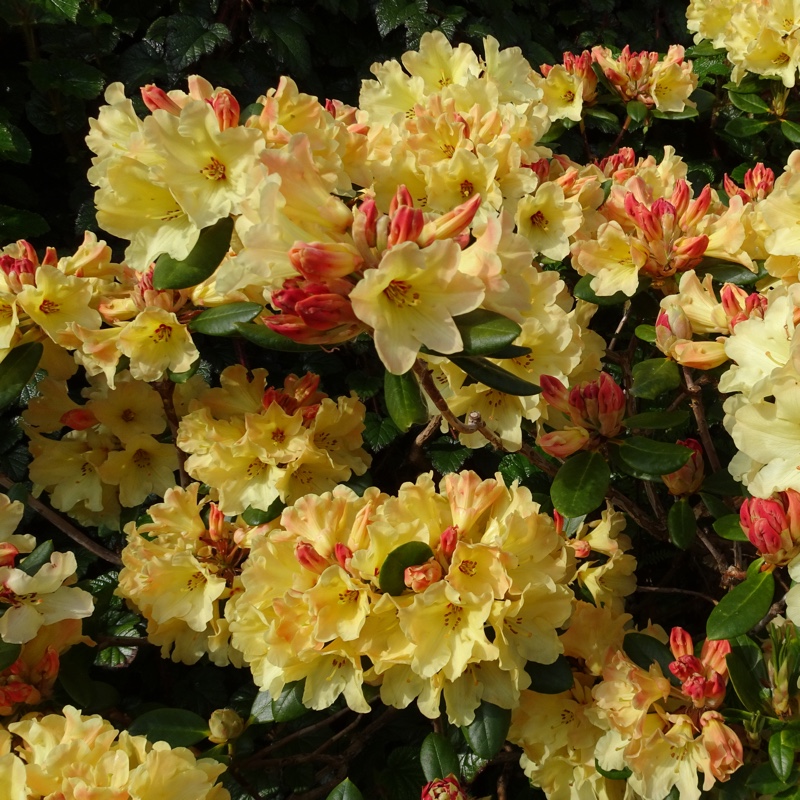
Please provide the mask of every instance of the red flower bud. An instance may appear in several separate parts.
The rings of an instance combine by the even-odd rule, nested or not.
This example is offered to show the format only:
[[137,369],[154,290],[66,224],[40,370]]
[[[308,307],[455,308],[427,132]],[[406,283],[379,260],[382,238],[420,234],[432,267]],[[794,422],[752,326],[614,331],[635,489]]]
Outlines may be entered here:
[[688,461],[677,471],[661,476],[670,493],[675,496],[689,495],[698,491],[704,480],[704,466],[702,446],[696,439],[691,438],[684,440],[679,440],[677,444],[690,448],[693,452]]

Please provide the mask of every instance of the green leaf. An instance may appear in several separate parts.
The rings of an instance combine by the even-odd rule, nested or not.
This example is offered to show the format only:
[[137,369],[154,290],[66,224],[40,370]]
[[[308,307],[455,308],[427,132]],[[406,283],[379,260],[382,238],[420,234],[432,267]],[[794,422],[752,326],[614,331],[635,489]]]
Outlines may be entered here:
[[53,14],[69,20],[75,23],[82,0],[35,0],[36,4]]
[[39,545],[29,554],[19,562],[18,568],[27,574],[33,576],[46,564],[50,562],[50,558],[54,551],[54,546],[52,540],[47,540]]
[[591,282],[595,277],[591,275],[585,275],[579,279],[574,288],[573,293],[576,298],[602,306],[618,305],[630,299],[628,295],[621,291],[609,296],[598,296],[591,287]]
[[679,686],[679,683],[668,667],[675,660],[669,648],[657,639],[647,634],[632,632],[626,634],[623,640],[623,649],[633,662],[643,669],[648,670],[653,663],[658,663],[664,676]]
[[728,94],[730,101],[735,107],[747,113],[760,114],[767,114],[771,112],[769,105],[757,94],[753,93],[744,93],[736,91],[729,91]]
[[730,120],[725,127],[724,132],[735,138],[751,137],[763,131],[770,123],[767,121],[743,117],[739,117]]
[[474,720],[470,725],[460,728],[472,752],[482,758],[491,759],[499,752],[506,740],[511,721],[512,712],[508,709],[503,709],[493,704],[484,701],[476,710]]
[[675,546],[683,550],[688,549],[694,541],[697,533],[697,527],[694,513],[687,499],[682,498],[675,501],[668,512],[667,525],[670,539]]
[[426,452],[434,469],[442,475],[458,471],[473,452],[471,448],[466,447],[455,441],[443,437],[426,446]]
[[262,304],[251,302],[238,302],[207,309],[189,322],[188,327],[190,331],[213,336],[230,336],[238,333],[237,324],[242,323],[248,323],[258,315],[263,309]]
[[621,126],[618,117],[611,111],[600,106],[589,106],[583,108],[584,117],[604,123],[610,128],[617,131]]
[[460,779],[460,769],[457,754],[449,740],[437,733],[430,733],[423,741],[420,751],[420,760],[425,777],[428,782],[454,775]]
[[450,360],[474,379],[488,387],[507,394],[518,396],[532,396],[542,392],[540,387],[505,370],[482,357],[471,357],[449,356]]
[[400,431],[405,432],[413,425],[426,423],[429,418],[429,413],[412,370],[408,370],[405,374],[395,375],[387,371],[384,376],[384,397],[388,413]]
[[181,372],[175,372],[171,370],[167,369],[167,375],[170,381],[177,384],[181,384],[185,383],[196,374],[201,364],[202,359],[198,357],[191,365],[188,370]]
[[327,797],[326,800],[363,800],[363,795],[355,785],[347,778],[336,786]]
[[104,74],[99,70],[82,60],[75,58],[51,58],[34,60],[30,63],[28,69],[30,79],[34,86],[41,92],[56,91],[68,96],[83,99],[92,99],[99,95],[106,81]]
[[758,572],[748,578],[725,595],[712,611],[707,621],[706,630],[708,638],[713,640],[728,639],[745,634],[759,622],[769,611],[774,596],[775,582],[771,572]]
[[787,781],[791,772],[794,762],[794,757],[795,753],[794,748],[788,740],[786,735],[788,731],[773,732],[768,741],[768,753],[770,764],[777,778],[783,782]]
[[692,454],[692,450],[681,445],[661,442],[644,437],[633,435],[623,441],[619,448],[619,457],[627,465],[640,472],[655,475],[662,475],[672,473],[679,469],[688,461]]
[[652,411],[638,414],[625,419],[624,422],[625,427],[629,429],[669,429],[683,425],[689,420],[689,412],[685,411]]
[[304,689],[304,680],[287,683],[279,697],[272,699],[271,703],[273,719],[277,722],[288,722],[299,718],[309,712],[305,705],[303,705],[302,700]]
[[538,471],[527,457],[521,453],[509,453],[502,458],[498,467],[498,470],[502,475],[506,485],[510,486],[514,480],[519,480],[521,484],[529,477]]
[[508,345],[491,353],[491,359],[516,359],[528,355],[532,352],[530,348],[517,345]]
[[796,768],[790,771],[790,775],[786,781],[778,780],[770,763],[764,763],[755,768],[747,780],[747,787],[761,794],[771,795],[769,796],[777,795],[786,789],[790,786],[796,786],[800,776],[800,771]]
[[595,761],[595,767],[598,773],[604,777],[611,780],[626,780],[632,775],[632,771],[627,767],[620,770],[607,770],[601,767],[596,758]]
[[75,703],[87,713],[105,710],[119,703],[120,697],[118,690],[110,684],[92,679],[90,675],[90,669],[95,657],[94,650],[82,645],[72,648],[60,658],[58,681],[63,689]]
[[640,339],[649,343],[654,343],[656,340],[656,331],[655,326],[642,324],[637,326],[634,331],[635,335]]
[[177,260],[165,252],[157,260],[153,275],[154,288],[161,290],[190,288],[197,285],[212,275],[227,253],[230,245],[233,228],[233,221],[231,217],[224,217],[212,225],[202,230],[196,244],[185,259]]
[[603,503],[610,479],[610,469],[603,456],[596,452],[580,452],[570,457],[558,470],[551,487],[551,497],[554,507],[563,515],[569,517],[577,517],[593,511]]
[[652,114],[654,118],[669,120],[679,121],[691,119],[698,117],[699,113],[697,109],[687,105],[683,110],[671,112],[663,111],[656,108],[652,109]]
[[710,273],[713,280],[720,283],[730,283],[740,286],[746,286],[753,285],[768,274],[764,268],[763,263],[759,262],[759,270],[755,272],[741,265],[710,257],[702,259],[696,269],[697,276],[701,278]]
[[0,640],[0,673],[15,663],[19,656],[21,651],[21,644],[6,643]]
[[642,122],[647,116],[648,110],[644,103],[633,99],[626,104],[626,113],[634,122]]
[[731,541],[748,541],[748,537],[741,527],[739,514],[729,514],[716,520],[713,524],[714,531],[722,538]]
[[800,126],[798,123],[788,120],[782,120],[780,124],[781,131],[785,138],[795,144],[800,143]]
[[364,430],[362,434],[364,440],[372,450],[376,452],[384,448],[397,438],[401,433],[391,418],[384,418],[373,412],[367,412],[364,422],[365,426]]
[[739,636],[730,640],[731,651],[726,658],[730,681],[739,699],[748,711],[757,712],[765,710],[765,701],[769,696],[768,682],[766,669],[761,648],[747,636]]
[[275,721],[272,709],[272,698],[270,692],[266,690],[262,690],[257,693],[250,709],[250,716],[255,722],[264,724],[271,723]]
[[722,497],[744,497],[749,496],[745,487],[731,476],[727,469],[723,469],[706,477],[702,486],[702,491]]
[[195,713],[181,708],[161,708],[146,712],[135,719],[130,726],[128,730],[131,735],[145,735],[150,742],[165,741],[172,747],[189,747],[207,738],[209,731],[207,720]]
[[268,35],[272,44],[278,44],[280,56],[291,68],[292,73],[302,76],[306,75],[310,72],[311,64],[311,50],[303,27],[282,9],[270,9],[267,13]]
[[642,361],[634,365],[632,369],[633,381],[632,394],[637,397],[645,399],[654,400],[664,393],[680,386],[680,375],[676,363],[666,358],[656,358]]
[[17,401],[23,389],[33,376],[36,371],[43,352],[43,345],[39,342],[28,342],[13,348],[0,363],[0,410]]
[[168,18],[166,36],[166,51],[175,72],[181,72],[215,50],[222,44],[231,41],[231,33],[224,24],[212,22],[196,15],[174,14]]
[[267,326],[254,323],[244,323],[240,322],[235,324],[235,330],[246,339],[263,348],[283,352],[311,352],[320,350],[319,345],[311,345],[297,342],[271,330]]
[[280,515],[287,505],[279,498],[276,498],[265,511],[249,505],[242,514],[242,519],[247,525],[255,527],[270,522]]
[[0,204],[0,236],[4,240],[8,240],[28,237],[30,238],[41,235],[49,231],[50,227],[46,220],[37,213]]
[[382,592],[394,596],[399,596],[405,591],[406,587],[404,579],[405,570],[409,567],[423,564],[434,556],[433,552],[428,544],[420,541],[410,541],[399,546],[389,553],[381,566],[379,574],[379,586]]
[[557,694],[572,689],[574,682],[574,677],[570,664],[562,653],[552,664],[540,664],[536,662],[527,662],[525,669],[531,680],[530,689],[541,694]]
[[468,313],[453,318],[462,338],[463,348],[462,354],[468,356],[477,356],[490,355],[512,344],[522,332],[522,328],[514,321],[500,314],[484,309],[477,309]]

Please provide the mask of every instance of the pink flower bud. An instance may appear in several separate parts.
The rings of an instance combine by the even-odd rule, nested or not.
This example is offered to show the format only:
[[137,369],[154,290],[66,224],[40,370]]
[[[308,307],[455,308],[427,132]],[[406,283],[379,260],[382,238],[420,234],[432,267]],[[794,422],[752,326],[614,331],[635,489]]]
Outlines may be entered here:
[[691,438],[684,440],[679,440],[677,444],[690,448],[693,452],[687,463],[677,471],[661,476],[670,493],[675,496],[689,495],[698,491],[704,480],[704,466],[702,446],[696,439]]
[[745,189],[747,193],[752,200],[761,200],[771,193],[774,187],[775,178],[773,170],[765,167],[763,163],[759,162],[750,170],[745,173],[744,180]]
[[725,314],[728,319],[729,327],[732,331],[737,323],[747,318],[746,307],[746,303],[748,295],[746,291],[733,284],[725,283],[720,291],[721,302]]
[[209,515],[208,528],[210,539],[214,542],[219,542],[225,538],[225,518],[219,507],[215,502],[209,505]]
[[350,560],[353,554],[349,547],[341,543],[337,543],[334,547],[334,556],[338,564],[347,571],[349,571]]
[[463,788],[455,777],[451,775],[445,778],[435,780],[427,784],[423,787],[420,800],[468,800],[468,796],[465,789]]
[[240,105],[233,95],[226,89],[221,89],[213,98],[208,101],[212,108],[218,121],[219,130],[223,131],[238,125],[240,116]]
[[152,112],[159,109],[164,110],[174,115],[180,115],[181,109],[163,90],[153,84],[149,84],[141,88],[141,96],[146,107]]
[[714,673],[718,674],[724,678],[727,678],[728,672],[726,657],[732,650],[729,640],[713,640],[707,639],[704,643],[701,653],[700,659],[704,667],[706,676]]
[[307,243],[297,241],[289,251],[289,257],[293,266],[308,280],[325,280],[329,278],[342,278],[359,269],[364,262],[355,247],[346,243],[325,243],[315,242]]
[[683,656],[689,655],[693,656],[694,652],[694,648],[691,636],[687,631],[679,627],[675,627],[671,629],[670,638],[670,648],[675,659],[679,659]]
[[410,192],[405,185],[402,185],[397,188],[395,195],[390,202],[389,215],[393,217],[400,208],[405,206],[413,208],[413,199]]
[[686,211],[680,216],[680,225],[684,230],[688,230],[696,228],[708,212],[712,198],[711,187],[707,184],[702,190],[699,195],[689,202]]
[[703,672],[703,666],[700,660],[690,653],[681,655],[674,661],[669,663],[669,668],[673,675],[683,682],[688,681],[692,676],[697,675],[704,679]]
[[353,236],[354,240],[361,250],[375,248],[377,241],[377,222],[379,214],[374,198],[368,198],[353,210]]
[[625,398],[623,390],[608,373],[602,372],[597,381],[599,387],[598,396],[598,429],[601,435],[609,438],[615,436],[621,428],[625,410]]
[[99,423],[91,410],[84,408],[77,408],[66,412],[61,416],[60,421],[62,424],[74,430],[83,431]]
[[416,241],[420,236],[425,225],[423,211],[407,206],[400,206],[391,217],[387,246],[391,247],[407,241]]
[[782,534],[788,527],[788,521],[782,504],[775,500],[766,500],[758,498],[748,498],[743,503],[740,509],[740,523],[744,532],[753,545],[763,554],[776,554],[782,547]]
[[481,205],[481,198],[480,194],[475,194],[468,200],[449,212],[426,224],[419,236],[420,246],[426,246],[435,240],[440,239],[454,238],[464,233],[473,220]]
[[306,542],[297,542],[294,552],[297,560],[301,566],[308,570],[317,574],[320,574],[331,564],[318,553],[312,545]]
[[564,384],[558,379],[552,376],[546,375],[541,375],[539,383],[542,389],[542,396],[548,404],[559,411],[569,414],[569,392]]
[[537,439],[537,444],[547,453],[557,458],[565,458],[583,448],[589,443],[591,437],[588,431],[582,428],[569,428],[540,435]]
[[458,527],[454,525],[450,525],[441,533],[439,544],[439,550],[448,563],[458,543]]
[[317,294],[306,298],[295,304],[295,312],[307,326],[315,330],[327,331],[342,325],[358,325],[359,323],[354,313],[349,299],[338,294],[330,293],[326,294]]
[[441,580],[443,573],[442,566],[435,558],[431,558],[425,564],[408,567],[404,573],[404,581],[406,586],[417,592],[423,592],[431,585]]
[[699,236],[689,237],[685,237],[678,239],[674,245],[670,256],[673,268],[678,272],[687,271],[696,265],[702,257],[708,248],[709,240],[708,236],[704,234]]

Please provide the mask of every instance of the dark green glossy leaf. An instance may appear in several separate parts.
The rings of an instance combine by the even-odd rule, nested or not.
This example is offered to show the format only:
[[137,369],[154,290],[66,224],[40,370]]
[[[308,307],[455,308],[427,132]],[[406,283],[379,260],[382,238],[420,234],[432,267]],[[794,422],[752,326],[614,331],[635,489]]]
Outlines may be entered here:
[[522,331],[521,327],[517,323],[502,315],[485,309],[477,309],[469,313],[454,317],[454,321],[461,335],[463,346],[462,354],[469,356],[493,355],[497,351],[512,344]]
[[256,317],[263,309],[262,304],[249,302],[238,302],[207,309],[193,319],[188,325],[189,331],[214,336],[230,336],[239,333],[236,326],[239,323],[248,323]]
[[29,64],[29,75],[32,83],[40,91],[44,93],[55,91],[67,96],[81,99],[91,99],[99,95],[105,82],[105,77],[101,71],[87,63],[76,58],[50,58],[34,60]]
[[135,719],[129,728],[129,734],[134,735],[145,735],[150,742],[165,741],[172,747],[189,747],[207,738],[209,733],[208,722],[197,714],[181,708],[162,708],[146,712]]
[[731,651],[726,658],[730,681],[739,699],[747,710],[753,712],[765,711],[764,702],[769,697],[769,691],[764,684],[768,683],[766,669],[761,648],[747,636],[739,636],[730,640]]
[[50,558],[54,551],[54,546],[52,540],[47,540],[39,545],[29,554],[19,562],[18,568],[30,576],[34,575],[46,564],[50,562]]
[[541,664],[534,662],[527,662],[525,669],[531,680],[530,690],[543,694],[557,694],[572,689],[574,682],[574,676],[570,665],[565,656],[559,655],[555,662],[548,664]]
[[749,496],[745,487],[731,476],[727,469],[723,469],[706,477],[702,486],[702,491],[722,497],[742,497]]
[[642,101],[633,100],[626,103],[626,113],[634,122],[642,122],[647,117],[648,109]]
[[579,279],[574,288],[573,293],[576,298],[602,306],[619,305],[630,299],[625,293],[621,291],[609,296],[603,296],[597,295],[591,287],[591,282],[595,277],[591,275],[585,275]]
[[443,437],[428,445],[425,450],[434,469],[443,475],[449,473],[458,471],[472,454],[473,450],[462,445],[457,441]]
[[250,526],[257,526],[270,522],[280,515],[287,505],[279,498],[276,498],[265,511],[249,505],[242,514],[242,518],[245,523]]
[[516,359],[528,355],[532,352],[530,348],[512,344],[504,347],[491,353],[491,359]]
[[518,396],[531,396],[542,392],[540,387],[505,370],[482,357],[472,357],[450,356],[450,360],[471,377],[488,387],[507,394]]
[[302,702],[302,698],[304,693],[304,680],[288,683],[284,688],[279,697],[275,698],[273,697],[271,702],[273,719],[277,722],[288,722],[299,718],[309,712]]
[[250,709],[250,715],[255,722],[264,724],[271,723],[275,721],[272,708],[272,697],[268,690],[262,690],[257,693]]
[[782,120],[780,124],[781,131],[785,138],[795,144],[800,143],[800,124],[787,120]]
[[373,412],[367,412],[365,416],[365,428],[362,435],[364,440],[375,453],[387,446],[398,437],[401,433],[391,418],[383,418],[379,415]]
[[642,436],[635,435],[629,437],[623,441],[619,448],[619,455],[620,459],[634,469],[648,474],[661,475],[672,473],[679,469],[689,460],[693,451],[689,448],[680,445],[656,441]]
[[229,217],[224,217],[211,226],[202,230],[196,244],[185,259],[178,260],[165,253],[158,258],[153,274],[153,284],[156,289],[163,290],[171,289],[175,290],[193,287],[205,280],[213,274],[227,253],[230,245],[233,228],[233,220]]
[[709,639],[729,639],[746,633],[754,627],[768,612],[772,603],[775,587],[774,576],[769,572],[758,572],[748,578],[729,592],[712,611],[707,621],[706,631]]
[[633,381],[632,394],[640,398],[654,400],[664,393],[680,386],[680,375],[676,363],[666,358],[656,358],[642,361],[634,365],[632,369]]
[[697,109],[687,105],[682,111],[662,111],[656,108],[652,109],[652,113],[653,117],[660,119],[679,121],[693,119],[699,116],[699,113]]
[[610,469],[603,456],[595,452],[580,452],[570,457],[560,468],[553,481],[551,489],[551,497],[554,507],[563,515],[569,517],[577,517],[593,511],[603,503],[610,479]]
[[13,348],[0,363],[0,410],[15,402],[26,385],[34,375],[43,352],[43,345],[39,342],[28,342]]
[[656,340],[656,330],[654,325],[641,324],[636,327],[634,332],[637,337],[638,338],[649,343],[654,343]]
[[629,429],[661,429],[665,430],[683,425],[689,420],[689,411],[652,411],[641,413],[625,419],[624,422],[625,427]]
[[20,644],[7,643],[0,640],[0,672],[5,670],[16,662],[20,654],[22,645]]
[[331,793],[327,796],[326,800],[363,800],[363,795],[355,785],[347,778],[335,787]]
[[788,779],[794,764],[795,751],[794,748],[786,735],[786,731],[773,732],[769,738],[768,743],[768,753],[770,764],[777,778],[785,783]]
[[474,721],[470,725],[460,728],[472,752],[482,758],[491,759],[499,752],[506,740],[511,721],[511,710],[501,708],[485,701],[476,709]]
[[722,538],[731,541],[748,541],[748,537],[743,530],[740,523],[740,516],[737,514],[728,514],[714,521],[713,526],[714,531]]
[[37,213],[0,204],[0,236],[4,240],[9,240],[23,238],[30,238],[41,235],[50,230],[50,226],[44,218]]
[[423,741],[420,751],[420,760],[426,780],[431,781],[444,778],[453,775],[460,779],[460,769],[457,754],[450,741],[440,734],[430,733]]
[[784,790],[792,786],[796,786],[800,777],[800,771],[796,768],[791,771],[788,779],[785,782],[777,778],[773,769],[770,763],[764,763],[756,767],[751,774],[747,781],[747,787],[761,794],[771,795],[777,795]]
[[753,93],[745,93],[737,91],[728,92],[728,96],[732,104],[739,109],[747,113],[760,114],[767,114],[771,112],[769,105],[757,94]]
[[713,280],[720,283],[730,283],[740,286],[747,286],[752,285],[768,274],[760,261],[758,271],[754,272],[746,267],[723,260],[709,257],[702,259],[696,270],[698,277],[703,278],[707,273],[711,275]]
[[629,767],[619,770],[607,770],[602,768],[596,758],[595,761],[595,767],[598,773],[604,777],[611,780],[626,780],[633,774]]
[[671,672],[669,668],[670,663],[675,660],[669,648],[657,639],[647,634],[632,632],[626,634],[623,641],[623,649],[633,662],[643,669],[648,670],[653,663],[658,663],[664,676],[670,679],[674,684],[679,685],[680,683]]
[[420,541],[411,541],[399,546],[390,552],[381,566],[379,576],[379,586],[382,592],[395,596],[401,595],[406,589],[404,578],[405,570],[409,567],[423,564],[434,556],[433,552],[428,544]]
[[264,325],[253,323],[237,323],[235,327],[237,332],[249,341],[263,348],[283,352],[308,352],[321,350],[319,345],[310,345],[297,342],[273,331]]
[[387,371],[384,376],[384,397],[388,413],[400,431],[405,432],[413,425],[426,423],[429,418],[429,413],[412,370],[402,375],[395,375]]
[[770,124],[767,121],[743,117],[739,117],[729,121],[725,127],[725,133],[736,138],[749,137],[753,136],[763,131]]
[[201,363],[201,359],[198,357],[192,364],[188,370],[176,373],[171,370],[167,371],[169,379],[174,383],[181,384],[186,382],[197,373]]
[[667,524],[670,539],[675,546],[684,550],[688,549],[694,541],[697,533],[697,527],[694,513],[691,506],[686,498],[679,498],[671,507],[668,513]]

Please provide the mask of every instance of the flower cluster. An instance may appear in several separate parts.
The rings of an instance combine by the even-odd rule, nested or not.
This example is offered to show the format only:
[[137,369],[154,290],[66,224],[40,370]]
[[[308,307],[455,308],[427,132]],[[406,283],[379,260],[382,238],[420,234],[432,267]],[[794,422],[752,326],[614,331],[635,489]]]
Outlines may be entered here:
[[382,702],[402,709],[415,700],[425,716],[438,717],[442,695],[452,723],[469,724],[481,699],[511,709],[530,680],[524,668],[526,662],[552,663],[562,650],[556,631],[571,615],[573,596],[566,583],[572,576],[572,561],[550,518],[540,513],[527,490],[464,472],[445,477],[438,492],[429,474],[401,487],[396,498],[370,488],[360,498],[344,486],[322,495],[308,495],[283,512],[279,525],[266,536],[254,538],[241,575],[243,590],[227,604],[233,642],[251,668],[256,683],[276,695],[287,683],[305,678],[303,703],[316,710],[329,707],[341,693],[353,711],[369,711],[362,684],[379,685]]
[[340,397],[336,403],[318,390],[319,377],[310,373],[301,378],[291,375],[286,378],[283,389],[266,386],[267,370],[256,369],[250,377],[243,367],[231,366],[220,374],[221,387],[203,390],[189,405],[189,412],[180,421],[177,445],[190,456],[184,466],[191,476],[212,486],[219,492],[219,508],[225,515],[240,514],[249,507],[267,510],[276,499],[289,504],[309,492],[325,492],[354,474],[362,475],[370,464],[370,457],[361,447],[365,408],[354,396]]
[[133,736],[119,731],[99,716],[83,716],[75,707],[65,706],[63,713],[25,719],[0,729],[0,776],[5,796],[10,800],[39,800],[46,797],[81,797],[112,796],[121,800],[148,800],[155,797],[190,797],[194,800],[229,800],[229,792],[216,782],[226,766],[209,758],[197,759],[187,748],[171,748],[164,742],[149,743],[144,736]]

